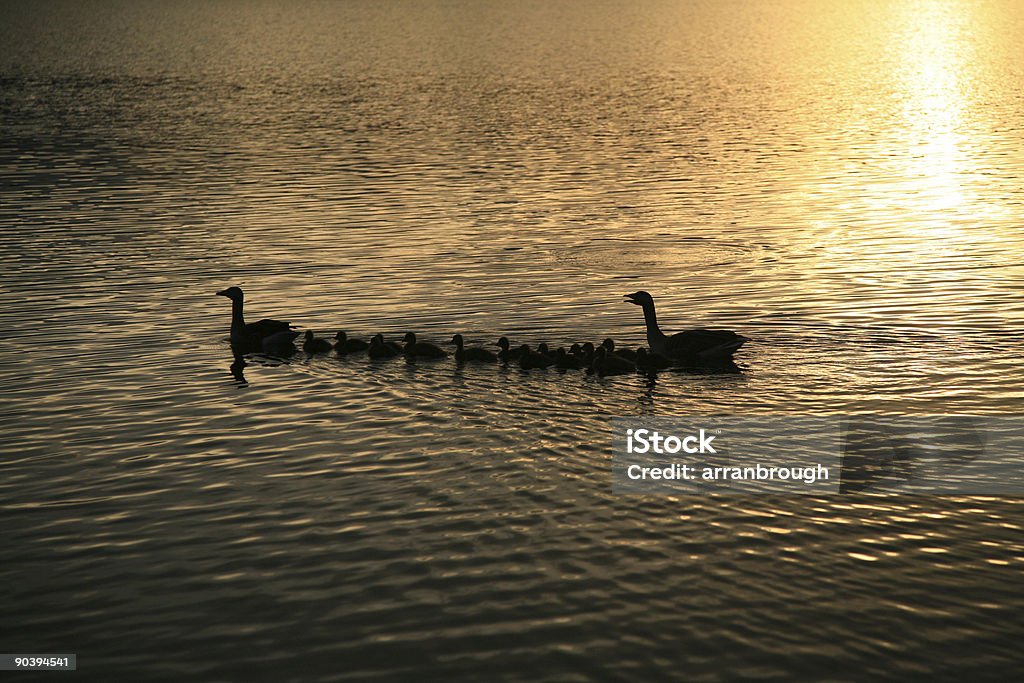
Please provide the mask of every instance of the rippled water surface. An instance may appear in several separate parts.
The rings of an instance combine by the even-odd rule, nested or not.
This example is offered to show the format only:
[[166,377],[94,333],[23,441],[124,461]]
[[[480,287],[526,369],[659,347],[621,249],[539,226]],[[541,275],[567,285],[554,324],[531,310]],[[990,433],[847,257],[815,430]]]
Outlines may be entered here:
[[[1007,678],[1020,664],[1024,508],[1018,498],[888,496],[665,498],[612,495],[610,416],[876,412],[1014,415],[1022,405],[1024,76],[1019,49],[1024,6],[1010,2],[396,2],[3,3],[0,31],[0,360],[4,542],[0,554],[4,652],[77,652],[80,672],[110,680],[361,680],[384,677],[583,680],[931,677]],[[232,284],[246,289],[249,318],[279,317],[326,335],[418,332],[422,339],[567,343],[611,335],[624,346],[643,344],[642,315],[620,295],[642,288],[655,294],[663,327],[726,326],[753,338],[736,356],[742,372],[597,379],[579,373],[299,356],[284,364],[255,356],[231,373],[228,302],[213,293]]]

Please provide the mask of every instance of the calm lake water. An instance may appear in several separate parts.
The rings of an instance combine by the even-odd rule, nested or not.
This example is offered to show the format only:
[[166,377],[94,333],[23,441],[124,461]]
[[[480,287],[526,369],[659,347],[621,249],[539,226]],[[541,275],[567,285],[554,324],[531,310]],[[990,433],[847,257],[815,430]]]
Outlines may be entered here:
[[[1024,3],[1008,2],[293,2],[3,2],[0,30],[0,380],[2,652],[77,652],[80,674],[106,680],[635,679],[1010,678],[1021,666],[1024,499],[890,496],[675,498],[612,495],[610,417],[630,415],[885,413],[1017,414],[1023,403],[1024,219]],[[422,339],[567,343],[612,335],[623,345],[643,344],[642,314],[620,295],[647,288],[668,331],[703,325],[733,328],[753,339],[736,355],[742,373],[591,378],[579,373],[298,356],[283,364],[252,357],[242,379],[229,372],[229,302],[213,293],[233,284],[246,289],[249,318],[280,317],[325,335],[417,332]]]

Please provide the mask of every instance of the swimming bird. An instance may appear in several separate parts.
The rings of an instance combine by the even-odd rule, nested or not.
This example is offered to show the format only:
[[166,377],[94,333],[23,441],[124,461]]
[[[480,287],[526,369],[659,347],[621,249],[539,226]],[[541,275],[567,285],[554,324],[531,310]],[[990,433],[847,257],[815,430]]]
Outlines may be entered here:
[[439,347],[433,344],[425,342],[417,342],[416,335],[412,332],[407,332],[404,337],[405,344],[403,351],[407,357],[442,358],[448,357],[448,353]]
[[667,358],[658,354],[648,352],[645,348],[641,347],[636,350],[636,363],[637,369],[643,372],[650,372],[665,369],[671,366],[671,361]]
[[330,352],[334,348],[328,340],[320,338],[315,338],[313,330],[306,330],[305,335],[305,339],[303,345],[303,351],[310,355]]
[[665,335],[658,325],[653,297],[647,291],[638,291],[632,294],[625,295],[626,301],[642,307],[645,319],[647,339],[651,352],[676,360],[695,362],[729,359],[734,352],[749,339],[730,330],[701,329],[689,330],[670,336]]
[[348,338],[346,332],[342,331],[338,331],[335,336],[335,340],[334,349],[337,355],[341,355],[368,350],[369,344],[365,341],[360,339]]
[[582,346],[578,343],[573,343],[570,348],[568,352],[570,355],[580,357],[583,355]]
[[542,355],[553,361],[555,358],[555,352],[551,351],[547,343],[542,341],[537,347],[537,353]]
[[616,349],[615,343],[612,338],[606,338],[601,345],[607,349],[609,353],[614,354],[631,361],[636,362],[636,352],[629,349]]
[[554,363],[557,368],[564,369],[579,369],[583,367],[583,361],[581,357],[577,355],[567,353],[564,347],[559,347],[555,352],[555,356]]
[[499,360],[505,363],[519,358],[521,354],[521,348],[511,349],[509,339],[503,335],[496,344],[500,349],[498,356]]
[[264,339],[278,333],[291,330],[293,326],[286,322],[269,319],[262,319],[257,322],[247,324],[244,319],[244,295],[242,290],[236,285],[215,293],[216,295],[228,297],[232,302],[232,315],[230,331],[230,338],[232,346],[246,350],[258,350],[262,348],[262,343]]
[[456,344],[455,359],[458,362],[474,361],[481,362],[493,363],[497,361],[497,355],[486,349],[479,347],[464,348],[464,337],[460,334],[455,334],[450,343]]
[[369,346],[367,352],[370,358],[375,359],[393,358],[402,353],[402,348],[394,342],[385,342],[382,334],[377,334],[372,338]]
[[546,356],[530,349],[526,343],[519,347],[519,355],[518,360],[519,364],[522,369],[545,368],[551,365],[554,362]]
[[581,346],[581,357],[585,367],[592,368],[595,356],[595,348],[594,344],[588,341]]
[[264,354],[281,358],[287,358],[295,354],[297,350],[294,344],[294,340],[300,335],[300,331],[286,330],[272,334],[261,339],[260,344],[261,349]]
[[606,376],[626,374],[635,372],[636,368],[635,364],[628,360],[619,356],[609,353],[606,347],[602,346],[597,348],[592,368],[594,373],[600,376]]

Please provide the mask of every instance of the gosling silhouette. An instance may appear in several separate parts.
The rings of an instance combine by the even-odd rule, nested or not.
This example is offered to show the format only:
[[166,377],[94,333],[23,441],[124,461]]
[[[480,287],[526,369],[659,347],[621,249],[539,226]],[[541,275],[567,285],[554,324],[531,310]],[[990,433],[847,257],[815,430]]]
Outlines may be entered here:
[[369,344],[365,341],[360,339],[348,338],[346,332],[342,331],[338,331],[335,336],[334,350],[337,355],[345,355],[365,351],[369,349]]
[[519,352],[518,363],[522,369],[538,369],[545,368],[553,364],[553,360],[545,355],[532,350],[526,343],[519,347]]
[[663,356],[658,354],[650,353],[644,348],[637,348],[635,361],[638,370],[644,372],[653,372],[671,367],[671,361]]
[[368,356],[372,359],[379,359],[394,358],[402,353],[402,348],[394,342],[385,342],[382,334],[378,334],[373,337],[367,350]]
[[653,298],[647,291],[638,291],[632,294],[625,295],[626,301],[642,307],[644,314],[648,344],[652,352],[673,360],[693,363],[730,360],[733,353],[749,339],[730,330],[702,329],[689,330],[669,336],[663,333],[659,327]]
[[602,377],[607,376],[627,374],[632,373],[636,371],[636,365],[632,362],[624,358],[610,353],[606,347],[600,346],[596,350],[592,368],[592,372]]
[[439,347],[430,343],[417,341],[415,333],[411,332],[406,332],[404,339],[405,344],[403,351],[407,357],[414,358],[420,357],[425,358],[444,358],[448,356],[448,353]]
[[560,369],[581,369],[583,366],[583,361],[580,355],[567,353],[564,347],[560,347],[555,351],[554,366]]
[[606,348],[609,354],[614,354],[631,361],[635,362],[637,354],[636,352],[628,349],[616,348],[615,341],[611,338],[606,338],[601,345]]
[[[215,293],[216,295],[226,297],[232,301],[232,314],[230,332],[230,340],[233,347],[245,351],[256,351],[263,350],[263,341],[274,335],[291,331],[294,327],[287,322],[270,319],[263,319],[253,323],[246,323],[244,317],[244,293],[239,287],[233,286]],[[283,337],[270,345],[273,346],[281,342]]]
[[464,348],[464,337],[460,334],[455,334],[450,343],[456,345],[455,360],[460,363],[469,361],[491,363],[495,363],[498,359],[497,355],[486,349],[479,347]]
[[328,353],[333,349],[333,345],[328,340],[320,338],[315,338],[312,330],[305,331],[305,339],[303,345],[303,351],[310,355]]
[[498,357],[504,364],[519,358],[522,352],[521,348],[511,349],[509,339],[503,335],[496,344],[499,348]]
[[297,351],[294,342],[296,338],[300,335],[299,331],[287,330],[272,334],[262,339],[260,343],[260,349],[264,354],[281,358],[288,358],[294,355]]

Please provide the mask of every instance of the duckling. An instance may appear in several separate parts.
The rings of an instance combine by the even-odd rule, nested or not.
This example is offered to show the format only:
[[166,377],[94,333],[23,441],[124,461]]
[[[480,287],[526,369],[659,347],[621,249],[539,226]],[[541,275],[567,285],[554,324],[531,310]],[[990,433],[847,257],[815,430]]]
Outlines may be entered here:
[[288,331],[281,331],[263,338],[259,344],[264,354],[281,358],[287,358],[295,354],[297,350],[294,344],[294,340],[301,334],[297,331],[286,330]]
[[303,351],[310,355],[330,352],[334,348],[328,340],[320,338],[315,338],[312,330],[305,331],[305,339],[303,345]]
[[568,352],[571,356],[581,357],[583,354],[582,350],[582,346],[578,343],[573,343],[570,348]]
[[653,297],[645,290],[626,295],[626,301],[642,307],[645,321],[647,340],[651,351],[673,360],[681,360],[687,362],[712,362],[731,359],[733,353],[749,339],[730,330],[702,329],[689,330],[669,336],[663,333],[659,328]]
[[556,350],[554,363],[557,368],[564,369],[579,369],[583,367],[583,360],[578,355],[567,353],[564,347],[560,347]]
[[464,340],[462,334],[455,334],[450,343],[456,344],[456,350],[454,355],[457,362],[476,361],[480,362],[493,363],[498,361],[497,355],[481,347],[476,347],[464,348]]
[[647,372],[651,372],[668,368],[671,366],[671,361],[663,356],[654,353],[650,353],[642,347],[637,349],[636,354],[636,366],[639,371]]
[[586,368],[592,368],[595,357],[595,346],[590,342],[585,342],[581,347],[581,358]]
[[522,348],[511,349],[509,339],[503,335],[496,344],[501,350],[498,354],[498,358],[504,363],[518,359],[522,352]]
[[543,342],[537,345],[537,353],[538,353],[553,361],[555,360],[555,352],[551,351],[547,343]]
[[626,374],[635,372],[636,368],[635,364],[628,360],[610,353],[606,347],[600,346],[596,352],[593,367],[593,371],[600,376],[606,376]]
[[346,332],[340,330],[335,336],[335,340],[334,349],[337,355],[344,355],[351,353],[363,351],[368,349],[369,345],[366,341],[360,339],[348,338]]
[[253,323],[246,324],[243,311],[244,303],[244,293],[239,287],[233,286],[215,293],[228,298],[232,301],[232,317],[230,331],[230,339],[233,346],[243,351],[248,349],[257,350],[261,348],[264,339],[280,332],[285,332],[290,330],[294,327],[286,322],[269,319],[263,319]]
[[392,358],[398,356],[402,351],[400,346],[393,342],[385,342],[382,334],[378,334],[372,337],[370,344],[367,350],[369,357],[373,359],[379,359]]
[[439,347],[433,344],[425,342],[417,342],[414,332],[407,332],[403,340],[405,344],[403,351],[405,355],[411,358],[419,357],[430,358],[444,358],[448,356],[448,353]]
[[614,354],[631,361],[636,362],[636,352],[628,349],[621,349],[616,350],[615,341],[611,338],[606,338],[601,345],[607,349],[609,354]]
[[523,344],[519,349],[519,356],[518,360],[519,364],[522,369],[545,368],[552,364],[553,361],[546,356],[530,349],[529,345]]

